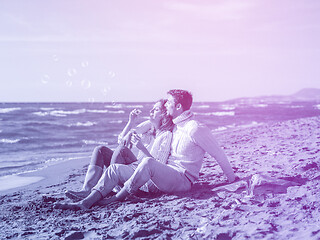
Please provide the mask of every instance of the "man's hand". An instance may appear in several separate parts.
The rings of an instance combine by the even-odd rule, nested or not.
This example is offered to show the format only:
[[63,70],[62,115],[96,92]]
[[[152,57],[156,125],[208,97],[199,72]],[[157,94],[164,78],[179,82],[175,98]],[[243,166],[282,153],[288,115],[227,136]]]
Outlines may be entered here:
[[131,131],[122,139],[121,143],[122,145],[129,148],[130,150],[132,147],[131,139],[132,137],[132,131]]

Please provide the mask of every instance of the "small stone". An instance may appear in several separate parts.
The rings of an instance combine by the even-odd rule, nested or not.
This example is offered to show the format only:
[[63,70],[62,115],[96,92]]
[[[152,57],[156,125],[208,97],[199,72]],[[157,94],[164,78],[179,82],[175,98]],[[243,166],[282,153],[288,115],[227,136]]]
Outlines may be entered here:
[[67,240],[82,239],[84,239],[84,234],[81,232],[74,232],[70,234],[64,239]]

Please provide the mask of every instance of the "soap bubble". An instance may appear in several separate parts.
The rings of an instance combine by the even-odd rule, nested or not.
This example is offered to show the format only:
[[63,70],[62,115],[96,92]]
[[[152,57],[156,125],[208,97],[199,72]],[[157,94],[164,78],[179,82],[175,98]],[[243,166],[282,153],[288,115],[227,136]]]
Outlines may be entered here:
[[102,91],[101,89],[102,94],[106,96],[111,89],[111,87],[104,87]]
[[70,87],[74,84],[73,83],[71,80],[67,80],[66,83],[67,86]]
[[52,58],[54,62],[58,62],[59,60],[58,56],[55,54],[52,56]]
[[116,101],[113,100],[111,103],[113,106],[117,105]]
[[91,82],[89,80],[85,79],[81,81],[81,84],[82,88],[87,89],[89,89],[91,86]]
[[47,84],[48,83],[50,79],[49,75],[46,74],[42,76],[41,81],[43,84]]
[[110,71],[108,73],[108,78],[114,78],[116,74],[114,73],[116,72]]
[[76,73],[77,75],[77,70],[73,68],[69,68],[71,69],[68,69],[67,74],[71,77],[75,75]]
[[84,68],[88,67],[89,63],[88,61],[83,61],[81,64],[82,67]]

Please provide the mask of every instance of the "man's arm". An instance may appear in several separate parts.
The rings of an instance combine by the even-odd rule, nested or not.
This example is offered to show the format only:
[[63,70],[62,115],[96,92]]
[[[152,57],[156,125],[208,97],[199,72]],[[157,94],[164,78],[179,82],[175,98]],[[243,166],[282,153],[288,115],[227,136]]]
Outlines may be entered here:
[[235,175],[233,170],[224,152],[215,139],[209,128],[205,126],[198,126],[191,134],[192,137],[195,143],[198,145],[215,159],[218,163],[227,177],[229,182],[233,182],[235,179]]

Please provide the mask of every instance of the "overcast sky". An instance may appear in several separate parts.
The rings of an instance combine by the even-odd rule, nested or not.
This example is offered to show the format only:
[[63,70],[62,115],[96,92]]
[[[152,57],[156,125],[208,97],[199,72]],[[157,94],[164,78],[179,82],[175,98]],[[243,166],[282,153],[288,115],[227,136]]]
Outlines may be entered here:
[[153,101],[166,95],[167,90],[174,88],[188,89],[193,93],[196,101],[220,101],[240,97],[280,94],[287,95],[307,87],[320,88],[320,0],[205,0],[200,1],[156,0],[26,0],[0,0],[0,101],[14,102],[29,101]]

